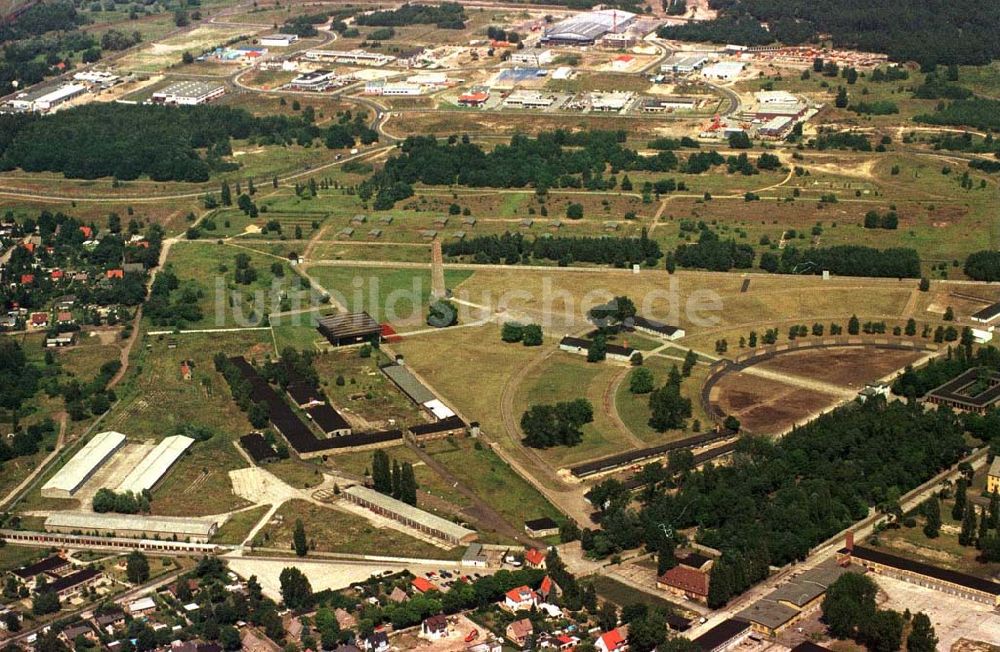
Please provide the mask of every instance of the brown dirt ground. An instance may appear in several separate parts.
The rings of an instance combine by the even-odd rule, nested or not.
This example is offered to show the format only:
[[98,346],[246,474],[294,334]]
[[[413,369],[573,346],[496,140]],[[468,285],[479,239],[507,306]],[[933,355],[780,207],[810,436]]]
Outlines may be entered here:
[[765,434],[782,432],[795,423],[827,407],[836,401],[836,397],[755,376],[750,376],[736,372],[723,377],[717,384],[714,392],[717,396],[716,402],[722,411],[738,417],[743,427],[752,432]]
[[918,352],[865,348],[837,348],[785,353],[779,355],[756,366],[763,369],[814,379],[859,390],[866,382],[871,382],[918,360],[924,353]]

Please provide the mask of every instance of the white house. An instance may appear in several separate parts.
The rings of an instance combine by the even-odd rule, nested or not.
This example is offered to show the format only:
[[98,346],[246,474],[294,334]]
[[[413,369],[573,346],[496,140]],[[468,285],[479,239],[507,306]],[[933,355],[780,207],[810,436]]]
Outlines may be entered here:
[[509,611],[514,612],[521,610],[529,610],[539,604],[539,599],[537,593],[528,586],[524,585],[508,591],[505,595],[502,606]]

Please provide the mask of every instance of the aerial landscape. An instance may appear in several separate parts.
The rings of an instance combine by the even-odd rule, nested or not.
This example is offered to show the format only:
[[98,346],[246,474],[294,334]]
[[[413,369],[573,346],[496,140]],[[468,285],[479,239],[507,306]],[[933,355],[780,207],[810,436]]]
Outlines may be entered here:
[[602,5],[582,0],[0,0],[0,650],[50,652],[455,652],[1000,651],[1000,277],[1000,3],[969,0],[610,0]]

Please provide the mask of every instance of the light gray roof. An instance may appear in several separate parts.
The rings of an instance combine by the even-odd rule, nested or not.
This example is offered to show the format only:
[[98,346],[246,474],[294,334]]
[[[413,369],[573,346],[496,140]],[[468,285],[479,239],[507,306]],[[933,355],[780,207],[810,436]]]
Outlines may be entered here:
[[165,438],[132,469],[118,486],[116,492],[122,492],[129,491],[138,494],[145,490],[150,490],[190,446],[194,443],[194,439],[180,435],[176,435]]
[[382,368],[383,373],[399,386],[403,392],[407,394],[415,403],[422,404],[435,399],[437,397],[405,367],[400,365],[391,365]]
[[213,517],[195,518],[104,513],[70,512],[52,512],[45,522],[45,528],[68,528],[77,529],[85,532],[89,530],[108,530],[140,532],[150,535],[176,534],[182,536],[211,537],[218,525],[218,519]]
[[774,601],[765,597],[739,613],[738,617],[764,626],[773,629],[780,627],[798,615],[801,611]]
[[125,435],[112,431],[106,431],[96,435],[79,451],[43,486],[43,490],[61,490],[71,493],[75,492],[83,482],[117,450],[125,441]]
[[438,531],[458,541],[475,534],[475,532],[454,523],[381,493],[360,485],[355,485],[344,489],[344,492],[411,521],[420,523],[427,527]]

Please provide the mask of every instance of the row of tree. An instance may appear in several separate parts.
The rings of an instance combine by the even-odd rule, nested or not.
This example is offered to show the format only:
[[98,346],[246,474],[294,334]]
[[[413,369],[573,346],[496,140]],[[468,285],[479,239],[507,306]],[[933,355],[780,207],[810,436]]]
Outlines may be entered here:
[[499,235],[486,235],[443,244],[443,252],[446,256],[465,258],[477,264],[506,264],[511,265],[529,262],[533,259],[557,262],[561,267],[577,262],[595,263],[623,267],[632,264],[656,265],[663,255],[658,242],[649,238],[644,228],[639,238],[625,237],[581,237],[562,236],[539,238],[527,237],[523,234],[507,232]]
[[376,450],[373,455],[371,476],[374,489],[379,492],[411,505],[417,505],[417,484],[412,464],[408,462],[401,464],[396,460],[391,460],[385,450]]

